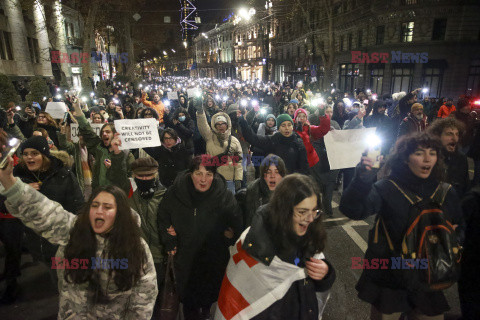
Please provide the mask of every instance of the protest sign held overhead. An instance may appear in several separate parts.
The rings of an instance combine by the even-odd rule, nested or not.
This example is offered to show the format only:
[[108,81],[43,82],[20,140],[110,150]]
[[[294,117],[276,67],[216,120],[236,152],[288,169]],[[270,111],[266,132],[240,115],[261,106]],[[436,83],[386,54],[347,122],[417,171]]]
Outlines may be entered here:
[[[79,140],[79,136],[78,138],[79,132],[78,125],[77,123],[73,123],[70,125],[71,131],[71,140],[73,143],[77,143]],[[105,125],[103,124],[97,124],[91,123],[90,125],[95,133],[100,137],[101,128]]]
[[376,128],[369,128],[367,129],[335,130],[329,132],[324,138],[328,158],[331,170],[355,167],[358,164],[363,152],[371,145],[369,141],[370,137],[374,136]]
[[121,150],[160,146],[161,145],[157,127],[158,121],[153,118],[148,118],[146,119],[135,119],[115,120],[114,123],[116,131],[120,134],[120,138],[122,143]]
[[64,102],[48,102],[45,111],[51,115],[53,119],[63,119],[64,116],[68,109]]
[[175,90],[174,92],[167,92],[167,96],[169,100],[178,100],[178,94]]

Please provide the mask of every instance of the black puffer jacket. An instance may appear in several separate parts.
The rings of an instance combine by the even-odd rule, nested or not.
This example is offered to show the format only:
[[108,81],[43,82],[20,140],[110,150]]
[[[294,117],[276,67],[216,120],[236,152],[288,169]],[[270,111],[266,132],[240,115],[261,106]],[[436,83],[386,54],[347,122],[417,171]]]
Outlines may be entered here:
[[267,154],[272,153],[282,158],[285,163],[288,173],[299,173],[308,174],[309,166],[307,159],[307,155],[305,147],[301,138],[294,132],[288,137],[283,136],[280,132],[278,132],[271,136],[261,136],[254,133],[244,118],[239,118],[239,123],[245,140],[255,147],[262,149]]
[[[359,175],[357,166],[357,174],[343,194],[340,203],[340,211],[348,217],[355,220],[362,220],[374,214],[382,218],[389,233],[395,252],[390,251],[385,238],[379,240],[377,244],[373,243],[375,227],[370,230],[367,250],[365,254],[366,259],[400,257],[402,239],[408,227],[410,204],[396,188],[389,188],[390,182],[383,180],[373,183],[375,172]],[[356,286],[359,298],[373,305],[383,313],[407,312],[416,308],[425,315],[433,316],[441,314],[449,310],[449,306],[442,291],[431,292],[417,291],[412,291],[406,288],[399,271],[390,268],[386,269],[365,269],[362,274]],[[407,189],[422,198],[431,197],[439,183],[432,176],[427,179],[416,177],[406,166],[393,172],[389,178],[396,182],[403,189]],[[464,223],[459,199],[454,190],[450,189],[446,196],[442,210],[452,223],[460,225],[457,229],[460,241],[463,237]],[[381,237],[383,233],[379,233]]]
[[[316,292],[324,292],[331,288],[335,280],[336,276],[335,270],[329,262],[325,260],[329,268],[327,275],[320,281],[314,280],[308,277],[303,280],[299,280],[293,283],[285,295],[279,300],[258,315],[253,318],[255,320],[311,320],[318,319],[319,310]],[[269,230],[267,221],[268,205],[260,207],[252,222],[251,228],[246,236],[242,247],[253,257],[262,263],[266,264],[267,259],[271,262],[276,255],[287,263],[294,264],[294,259],[299,258],[299,267],[305,267],[305,261],[311,257],[306,256],[301,252],[293,252],[290,254],[281,254],[272,240],[273,238]]]
[[168,188],[172,185],[179,172],[186,170],[189,166],[191,159],[191,153],[187,151],[183,145],[177,144],[169,150],[162,145],[158,147],[144,148],[142,149],[157,161],[159,165],[158,169],[159,173],[159,179],[163,186]]
[[237,192],[235,196],[240,207],[243,213],[243,217],[244,227],[248,227],[251,223],[254,216],[256,212],[259,207],[268,203],[272,192],[269,190],[268,186],[263,177],[261,177],[251,183],[245,188]]
[[[200,307],[212,304],[217,298],[229,258],[228,246],[233,245],[241,230],[241,215],[233,194],[227,190],[225,179],[217,173],[209,190],[203,193],[195,191],[190,172],[182,172],[177,178],[174,183],[167,191],[159,206],[158,217],[159,229],[166,251],[170,251],[177,247],[175,262],[177,273],[177,285],[181,300]],[[232,239],[227,239],[224,233],[230,226],[233,230],[235,235]],[[170,235],[165,231],[172,225],[177,233],[176,237]]]
[[468,169],[468,164],[467,157],[458,151],[450,153],[451,152],[443,152],[445,159],[445,163],[447,167],[447,177],[446,182],[450,183],[455,189],[459,198],[462,199],[464,195],[467,191],[470,183]]

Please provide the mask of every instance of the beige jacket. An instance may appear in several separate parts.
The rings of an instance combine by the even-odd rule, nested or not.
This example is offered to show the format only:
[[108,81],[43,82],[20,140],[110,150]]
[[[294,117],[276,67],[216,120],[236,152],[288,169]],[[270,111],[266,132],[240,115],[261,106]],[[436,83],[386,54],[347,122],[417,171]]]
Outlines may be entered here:
[[[206,150],[208,155],[215,156],[225,152],[228,144],[228,138],[231,134],[231,121],[229,116],[223,112],[219,112],[212,117],[211,126],[209,126],[204,112],[200,113],[197,112],[197,125],[201,135],[206,142]],[[243,173],[242,162],[235,155],[243,157],[241,144],[238,139],[232,136],[229,152],[228,162],[226,165],[218,167],[217,172],[223,176],[228,181],[238,180],[239,181],[243,180]],[[227,130],[225,134],[226,139],[221,143],[219,139],[219,134],[214,126],[214,119],[219,115],[224,116],[227,120]],[[211,160],[210,165],[216,165],[215,161]]]

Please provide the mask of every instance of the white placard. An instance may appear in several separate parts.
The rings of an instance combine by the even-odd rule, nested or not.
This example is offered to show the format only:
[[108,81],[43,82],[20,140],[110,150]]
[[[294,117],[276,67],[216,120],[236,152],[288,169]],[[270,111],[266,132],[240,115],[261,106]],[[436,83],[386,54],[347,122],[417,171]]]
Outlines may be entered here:
[[311,77],[311,82],[313,83],[317,81],[317,77]]
[[51,115],[53,119],[63,119],[64,115],[68,110],[68,109],[64,102],[48,102],[45,111]]
[[167,92],[167,98],[170,100],[178,100],[178,94],[175,90],[174,92]]
[[187,89],[187,94],[189,98],[193,98],[195,95],[197,91],[197,89],[195,88],[189,88],[191,89]]
[[116,131],[120,134],[120,138],[122,143],[121,150],[160,146],[161,145],[157,127],[158,123],[156,119],[152,118],[147,118],[145,119],[133,119],[115,120],[114,123]]
[[[71,137],[70,135],[71,140],[73,143],[77,143],[79,140],[78,136],[79,134],[78,124],[74,123],[73,122],[70,126],[71,130]],[[104,124],[96,124],[90,123],[90,125],[95,133],[100,137],[101,128],[102,128]]]
[[369,128],[365,129],[335,130],[330,131],[324,138],[329,163],[331,170],[355,167],[360,161],[362,154],[369,146],[369,140],[371,136],[375,134],[376,128]]

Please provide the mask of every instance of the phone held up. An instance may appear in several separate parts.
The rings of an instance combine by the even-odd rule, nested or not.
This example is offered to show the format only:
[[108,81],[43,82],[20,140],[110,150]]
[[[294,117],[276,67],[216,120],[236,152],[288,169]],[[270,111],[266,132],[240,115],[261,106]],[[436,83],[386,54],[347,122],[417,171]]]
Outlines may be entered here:
[[11,138],[8,142],[8,144],[4,149],[2,152],[2,156],[0,162],[0,169],[5,169],[5,168],[8,164],[8,158],[14,155],[19,146],[20,146],[21,140],[20,140],[16,138]]

